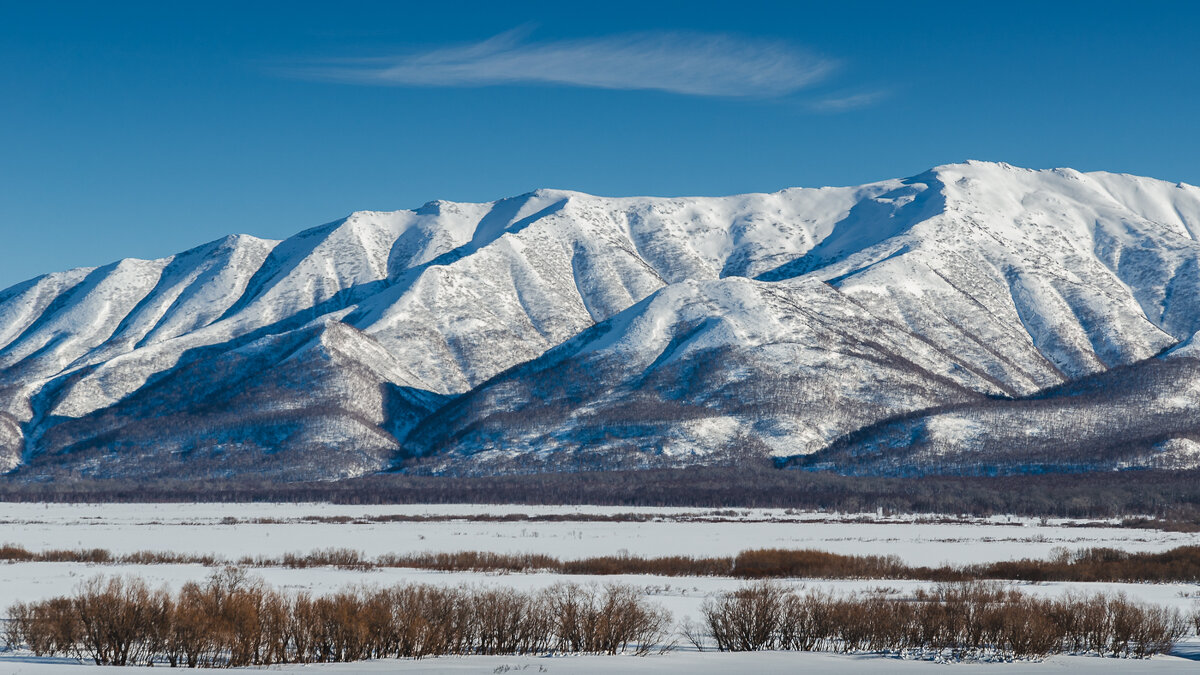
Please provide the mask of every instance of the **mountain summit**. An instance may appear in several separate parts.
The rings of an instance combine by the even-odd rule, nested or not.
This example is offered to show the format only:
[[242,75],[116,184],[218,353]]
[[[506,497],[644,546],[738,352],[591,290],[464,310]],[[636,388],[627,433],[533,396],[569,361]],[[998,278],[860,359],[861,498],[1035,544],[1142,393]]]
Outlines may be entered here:
[[845,188],[797,189],[720,198],[607,198],[547,189],[483,205],[433,201],[413,211],[359,212],[280,242],[234,235],[164,259],[125,261],[42,276],[0,292],[0,468],[21,477],[214,477],[253,474],[291,480],[349,477],[387,469],[460,474],[624,468],[775,459],[782,465],[865,474],[975,473],[1200,466],[1200,361],[1193,341],[1200,325],[1200,188],[1133,176],[971,162],[939,167],[914,177]]

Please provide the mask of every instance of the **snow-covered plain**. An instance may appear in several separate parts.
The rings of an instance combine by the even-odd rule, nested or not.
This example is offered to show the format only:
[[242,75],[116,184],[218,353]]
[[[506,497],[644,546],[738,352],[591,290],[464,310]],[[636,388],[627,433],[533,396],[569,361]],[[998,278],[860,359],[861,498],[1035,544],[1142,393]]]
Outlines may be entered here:
[[[146,550],[212,553],[231,558],[347,546],[371,555],[392,552],[476,550],[547,553],[568,559],[610,553],[720,555],[758,547],[814,548],[845,553],[896,554],[913,563],[957,563],[1045,555],[1055,547],[1112,546],[1128,550],[1158,550],[1200,542],[1200,535],[1141,530],[1004,517],[924,523],[911,516],[844,515],[765,509],[736,510],[559,506],[347,506],[323,504],[178,504],[88,505],[4,504],[0,506],[0,540],[30,549],[100,547],[119,552]],[[937,666],[881,656],[780,653],[735,655],[696,652],[687,644],[662,657],[474,657],[272,668],[272,672],[541,672],[564,673],[656,672],[921,672]],[[445,585],[463,584],[538,589],[564,581],[595,583],[617,582],[636,586],[680,621],[698,617],[703,598],[741,586],[741,580],[719,577],[667,577],[650,575],[580,576],[533,573],[453,573],[387,568],[365,571],[324,568],[294,569],[267,567],[251,570],[272,585],[287,591],[325,593],[356,585],[381,586],[412,582]],[[97,565],[74,563],[9,563],[0,565],[0,608],[71,592],[79,582],[99,574],[135,575],[169,588],[204,579],[214,570],[201,565]],[[962,672],[1035,673],[1068,670],[1080,672],[1193,672],[1200,657],[1200,642],[1191,637],[1172,656],[1137,662],[1087,657],[1056,657],[1039,664],[956,664]],[[1134,598],[1189,611],[1200,603],[1200,584],[1139,584],[1021,583],[1020,590],[1043,596],[1075,590],[1086,592],[1123,592]],[[925,582],[791,579],[780,582],[790,586],[846,592],[883,588],[901,594],[928,586]],[[21,654],[0,654],[0,673],[86,672],[92,668],[62,659],[37,659]],[[514,514],[542,517],[639,515],[653,517],[652,522],[480,520]],[[387,516],[433,519],[426,521],[369,522]],[[349,522],[311,522],[345,516]]]
[[[952,522],[925,522],[914,516],[883,517],[872,514],[832,514],[766,509],[711,509],[566,506],[437,505],[352,506],[323,504],[113,504],[95,505],[0,504],[0,543],[15,543],[31,550],[105,548],[117,553],[168,551],[217,555],[234,560],[243,556],[303,553],[322,548],[350,548],[371,556],[387,553],[472,550],[505,553],[541,553],[569,559],[622,552],[644,556],[675,555],[711,556],[730,555],[751,548],[811,548],[846,554],[893,554],[912,564],[970,563],[1048,555],[1055,547],[1078,548],[1104,546],[1133,551],[1156,551],[1200,542],[1198,535],[1116,527],[1095,521],[1088,527],[1068,527],[1061,521],[1006,517],[956,519]],[[571,513],[592,516],[639,514],[655,520],[626,522],[570,520]],[[562,521],[480,520],[508,514],[567,517]],[[371,522],[389,516],[432,518],[425,522]],[[347,517],[351,522],[311,522],[311,520]]]

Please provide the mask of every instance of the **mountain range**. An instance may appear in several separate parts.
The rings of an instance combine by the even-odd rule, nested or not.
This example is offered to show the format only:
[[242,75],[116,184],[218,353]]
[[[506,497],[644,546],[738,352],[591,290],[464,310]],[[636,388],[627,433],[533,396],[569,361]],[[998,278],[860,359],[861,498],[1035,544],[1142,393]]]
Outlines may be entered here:
[[935,168],[917,176],[862,185],[709,198],[609,198],[545,189],[492,203],[430,202],[413,211],[360,212],[278,242],[237,234],[157,261],[134,259],[40,276],[0,292],[0,469],[19,479],[263,476],[281,480],[337,479],[384,471],[463,475],[621,469],[772,460],[781,467],[870,475],[978,474],[1200,467],[1200,187],[1114,173],[1030,169],[974,161]]

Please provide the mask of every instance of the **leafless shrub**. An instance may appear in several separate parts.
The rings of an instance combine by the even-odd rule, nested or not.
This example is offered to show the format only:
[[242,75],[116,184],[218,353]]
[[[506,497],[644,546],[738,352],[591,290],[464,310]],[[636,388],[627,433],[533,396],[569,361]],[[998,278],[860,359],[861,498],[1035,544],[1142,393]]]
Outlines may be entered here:
[[685,617],[678,627],[679,634],[697,649],[697,651],[703,652],[710,646],[706,635],[703,631],[703,625],[695,622],[689,617]]
[[707,599],[701,609],[711,634],[719,651],[754,651],[773,648],[776,644],[780,619],[783,614],[784,589],[768,580],[723,595],[717,600]]
[[154,645],[159,639],[159,632],[167,623],[169,616],[169,598],[164,591],[151,591],[143,580],[134,578],[124,579],[117,577],[107,579],[97,577],[83,583],[73,599],[73,611],[79,621],[81,649],[99,664],[126,665],[152,659]]
[[813,651],[824,649],[837,635],[836,627],[833,617],[833,597],[829,592],[813,592],[801,596],[791,592],[785,595],[783,603],[783,612],[780,620],[779,629],[778,648],[786,650]]
[[12,648],[24,644],[37,656],[62,654],[77,655],[76,647],[81,637],[81,630],[78,619],[73,610],[73,604],[69,598],[56,598],[51,600],[30,605],[19,603],[10,608],[4,635],[7,644]]
[[[384,589],[357,588],[325,596],[283,595],[240,569],[229,567],[217,571],[204,583],[187,583],[175,594],[151,589],[142,580],[98,577],[81,584],[75,595],[11,606],[3,637],[10,646],[24,645],[38,655],[63,654],[92,659],[98,664],[165,664],[194,667],[225,667],[465,654],[624,653],[643,654],[672,645],[669,613],[645,600],[641,590],[621,584],[595,585],[559,584],[543,591],[407,585]],[[679,629],[700,650],[712,645],[725,652],[776,649],[811,651],[947,650],[964,658],[994,652],[1030,659],[1063,652],[1139,658],[1168,651],[1189,630],[1186,618],[1177,610],[1138,603],[1122,595],[1066,595],[1056,599],[1035,598],[995,582],[947,583],[903,597],[882,591],[836,596],[827,592],[797,593],[772,580],[762,580],[704,601],[701,626],[687,621]]]
[[614,654],[627,651],[643,655],[667,638],[670,616],[665,610],[645,603],[634,588],[610,583],[602,588],[572,584],[558,584],[545,592],[548,613],[554,617],[555,651],[600,654]]
[[707,600],[701,610],[718,649],[725,651],[749,651],[766,649],[842,651],[846,652],[915,649],[953,652],[961,657],[997,651],[1021,658],[1040,658],[1054,653],[1085,652],[1124,657],[1141,657],[1168,652],[1188,629],[1179,611],[1132,602],[1123,596],[1068,596],[1055,600],[1033,598],[995,583],[943,584],[905,599],[872,592],[835,597],[827,593],[799,594],[782,590],[768,582],[762,582]]
[[376,658],[477,654],[539,654],[561,651],[601,654],[631,653],[643,655],[655,648],[669,648],[670,614],[646,601],[638,590],[624,585],[588,586],[562,584],[541,592],[523,592],[512,589],[442,588],[414,585],[383,589],[352,589],[326,596],[285,596],[237,568],[228,567],[214,573],[206,583],[187,583],[173,596],[163,591],[151,591],[142,580],[98,577],[83,583],[74,596],[12,605],[4,637],[10,646],[26,645],[37,654],[72,654],[92,659],[98,664],[162,664],[193,667],[233,667],[279,663],[342,662]]
[[1111,620],[1111,635],[1109,650],[1113,656],[1132,656],[1143,657],[1167,651],[1182,637],[1186,634],[1187,626],[1182,614],[1177,610],[1135,603],[1122,594],[1108,598],[1108,609]]

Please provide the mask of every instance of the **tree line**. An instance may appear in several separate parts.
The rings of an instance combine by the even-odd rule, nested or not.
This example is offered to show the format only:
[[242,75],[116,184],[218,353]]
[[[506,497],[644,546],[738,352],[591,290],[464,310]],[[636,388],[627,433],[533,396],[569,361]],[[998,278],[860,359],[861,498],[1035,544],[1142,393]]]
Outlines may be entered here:
[[1174,471],[1155,470],[1010,476],[929,476],[918,479],[853,476],[775,469],[765,460],[758,459],[734,465],[634,471],[595,471],[476,477],[417,476],[402,474],[380,474],[345,480],[289,483],[253,478],[222,480],[87,480],[65,474],[49,482],[25,482],[18,476],[0,477],[0,501],[77,502],[326,502],[348,504],[448,503],[797,508],[838,512],[937,513],[981,515],[1004,514],[1074,518],[1146,517],[1200,527],[1200,470]]

